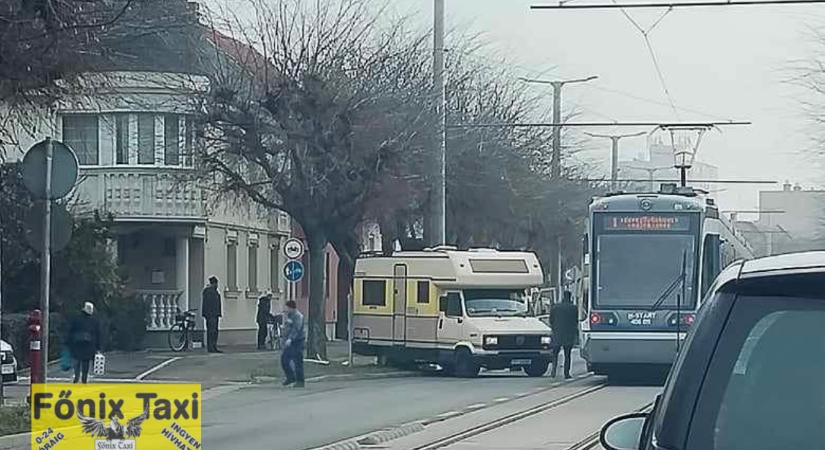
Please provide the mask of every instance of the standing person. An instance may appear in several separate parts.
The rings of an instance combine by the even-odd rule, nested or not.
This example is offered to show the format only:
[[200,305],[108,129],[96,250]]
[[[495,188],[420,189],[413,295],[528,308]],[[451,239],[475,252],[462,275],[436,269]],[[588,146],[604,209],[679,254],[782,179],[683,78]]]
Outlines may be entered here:
[[285,379],[282,385],[287,386],[294,383],[296,387],[304,387],[304,378],[303,353],[305,344],[304,321],[304,317],[297,309],[295,301],[290,300],[286,302],[286,315],[284,319],[284,336],[285,340],[281,356],[281,364],[285,375]]
[[271,294],[267,292],[267,294],[259,298],[257,310],[256,321],[258,326],[257,341],[257,350],[265,350],[266,339],[268,334],[269,324],[274,322],[274,317],[271,313]]
[[85,302],[81,313],[71,321],[68,336],[68,343],[71,356],[74,361],[74,376],[73,383],[77,383],[81,380],[83,384],[87,383],[89,370],[91,362],[100,348],[100,331],[98,322],[94,315],[95,310],[93,302]]
[[218,291],[218,279],[214,276],[209,277],[209,285],[203,290],[202,297],[202,305],[201,309],[202,315],[205,319],[207,332],[207,351],[210,353],[223,353],[217,348],[219,318],[222,316],[221,297]]
[[554,305],[551,309],[549,319],[553,333],[553,364],[551,372],[551,377],[555,378],[557,370],[559,353],[562,348],[564,351],[564,375],[565,379],[570,379],[571,359],[571,353],[576,341],[578,333],[578,311],[576,307],[572,302],[572,295],[570,291],[565,291],[561,303]]

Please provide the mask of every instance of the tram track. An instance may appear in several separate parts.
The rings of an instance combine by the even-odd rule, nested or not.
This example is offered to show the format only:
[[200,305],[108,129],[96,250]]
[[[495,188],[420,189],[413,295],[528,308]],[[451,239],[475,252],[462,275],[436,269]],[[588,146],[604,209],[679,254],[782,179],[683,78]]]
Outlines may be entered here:
[[[567,450],[589,450],[593,449],[600,448],[600,440],[601,430],[599,429],[589,435],[566,449]],[[649,412],[653,406],[653,402],[651,402],[642,407],[634,412]]]
[[[460,442],[483,433],[491,431],[538,414],[544,413],[601,390],[607,387],[607,383],[603,382],[598,384],[557,399],[520,411],[504,416],[438,439],[429,443],[416,447],[412,450],[434,450],[446,447]],[[573,447],[577,449],[589,449],[594,447]],[[596,443],[598,443],[598,434],[596,434]]]

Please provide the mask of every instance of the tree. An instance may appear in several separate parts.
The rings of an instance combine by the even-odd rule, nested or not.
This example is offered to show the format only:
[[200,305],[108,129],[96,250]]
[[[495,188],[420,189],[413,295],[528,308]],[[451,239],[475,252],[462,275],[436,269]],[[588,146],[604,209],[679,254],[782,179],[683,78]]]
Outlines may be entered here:
[[366,205],[392,161],[405,152],[411,150],[431,107],[429,99],[420,93],[429,91],[427,40],[406,31],[403,22],[380,24],[381,10],[375,11],[368,0],[343,0],[336,2],[318,2],[311,7],[299,0],[253,1],[254,8],[256,36],[242,32],[246,25],[235,17],[213,34],[218,52],[210,92],[201,105],[205,143],[198,155],[205,171],[223,192],[232,192],[270,211],[283,210],[299,223],[308,241],[310,260],[309,337],[307,354],[326,356],[324,281],[326,277],[324,251],[331,242],[347,266],[352,267],[360,249],[356,231],[363,218]]

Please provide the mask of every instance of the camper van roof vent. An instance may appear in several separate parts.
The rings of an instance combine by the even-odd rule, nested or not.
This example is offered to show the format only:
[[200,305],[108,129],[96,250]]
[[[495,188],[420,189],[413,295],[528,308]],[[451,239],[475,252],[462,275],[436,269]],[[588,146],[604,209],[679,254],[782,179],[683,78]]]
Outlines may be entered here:
[[469,250],[470,252],[483,253],[496,253],[497,251],[496,249],[492,248],[470,248]]

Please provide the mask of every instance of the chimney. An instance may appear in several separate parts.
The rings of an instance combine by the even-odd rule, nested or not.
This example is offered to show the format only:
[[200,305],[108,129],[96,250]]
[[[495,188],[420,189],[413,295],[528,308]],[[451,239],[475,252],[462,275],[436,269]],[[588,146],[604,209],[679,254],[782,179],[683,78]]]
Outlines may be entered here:
[[791,188],[792,186],[789,181],[786,181],[783,185],[783,191],[791,191]]

